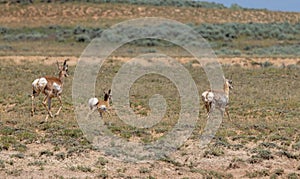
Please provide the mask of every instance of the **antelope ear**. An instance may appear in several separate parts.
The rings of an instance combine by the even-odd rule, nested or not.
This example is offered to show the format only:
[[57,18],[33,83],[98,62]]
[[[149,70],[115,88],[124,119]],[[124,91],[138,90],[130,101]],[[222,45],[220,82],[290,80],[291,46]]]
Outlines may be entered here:
[[68,64],[66,62],[70,60],[68,59],[66,59],[63,64],[63,66],[66,66]]
[[59,71],[60,69],[61,71],[61,68],[58,61],[56,61],[56,63]]
[[109,89],[108,92],[108,94],[111,94],[111,89]]

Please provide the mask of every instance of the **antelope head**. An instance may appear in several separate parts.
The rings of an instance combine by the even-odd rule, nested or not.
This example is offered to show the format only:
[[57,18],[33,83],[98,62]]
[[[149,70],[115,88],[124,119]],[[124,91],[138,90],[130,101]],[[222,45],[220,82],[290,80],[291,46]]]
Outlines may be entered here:
[[234,89],[233,88],[233,83],[231,79],[226,79],[226,82],[230,90]]
[[57,60],[57,65],[59,72],[59,76],[62,77],[60,76],[68,77],[69,76],[68,72],[68,68],[67,61],[69,61],[69,59],[66,59],[61,67],[58,62]]

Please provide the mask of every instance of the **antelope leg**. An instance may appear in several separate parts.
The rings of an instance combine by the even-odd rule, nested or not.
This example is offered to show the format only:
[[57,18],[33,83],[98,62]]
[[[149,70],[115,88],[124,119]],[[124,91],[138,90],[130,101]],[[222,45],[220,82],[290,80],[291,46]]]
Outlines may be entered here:
[[231,118],[228,111],[228,108],[225,108],[225,111],[230,121],[231,121]]
[[56,114],[55,115],[55,116],[59,115],[60,112],[62,108],[63,107],[62,102],[61,96],[58,96],[58,101],[59,99],[60,106]]
[[35,112],[34,107],[34,102],[35,96],[33,94],[31,97],[32,101],[32,105],[31,116],[34,116],[34,110]]
[[48,116],[52,117],[53,119],[53,116],[51,112],[50,108],[47,107],[46,102],[47,100],[48,102],[48,106],[49,104],[49,100],[50,102],[50,106],[51,104],[51,98],[48,97],[50,96],[45,96],[45,97],[42,103],[46,110],[47,110],[48,114],[48,115],[45,120],[47,120]]

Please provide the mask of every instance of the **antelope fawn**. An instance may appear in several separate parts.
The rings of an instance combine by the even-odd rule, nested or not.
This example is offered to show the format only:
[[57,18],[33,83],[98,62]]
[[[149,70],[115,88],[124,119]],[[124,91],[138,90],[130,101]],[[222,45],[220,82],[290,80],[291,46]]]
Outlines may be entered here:
[[99,100],[96,98],[90,98],[88,104],[89,102],[89,106],[92,111],[98,110],[99,113],[101,118],[102,118],[102,114],[105,112],[108,112],[106,113],[110,114],[108,110],[110,110],[110,102],[112,95],[111,96],[111,91],[109,88],[108,92],[105,92],[104,90],[104,100]]
[[[62,100],[61,95],[63,90],[63,86],[64,78],[69,76],[68,75],[68,67],[67,63],[68,59],[67,60],[66,59],[61,67],[57,61],[57,66],[59,71],[59,75],[58,78],[56,77],[47,76],[36,79],[33,81],[32,86],[33,92],[31,96],[32,98],[32,107],[31,114],[33,117],[35,109],[34,104],[34,99],[42,92],[45,96],[42,102],[43,105],[47,111],[47,115],[45,119],[46,122],[49,116],[53,118],[55,116],[59,115],[63,105],[62,104]],[[51,111],[51,101],[53,97],[57,97],[59,101],[60,105],[60,106],[57,112],[53,115]]]
[[223,90],[218,91],[216,90],[208,90],[202,93],[202,100],[206,109],[208,117],[209,117],[210,112],[215,109],[215,107],[219,108],[222,112],[223,115],[225,111],[230,121],[231,119],[228,111],[229,97],[229,93],[232,88],[233,90],[233,85],[232,80],[226,79],[224,77],[224,86]]

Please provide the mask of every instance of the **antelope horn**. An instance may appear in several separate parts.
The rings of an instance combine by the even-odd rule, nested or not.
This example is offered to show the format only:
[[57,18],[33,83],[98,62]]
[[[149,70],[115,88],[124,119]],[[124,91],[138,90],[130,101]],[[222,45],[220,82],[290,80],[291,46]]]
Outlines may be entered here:
[[66,66],[66,62],[70,60],[68,59],[64,60],[64,61],[63,65]]

